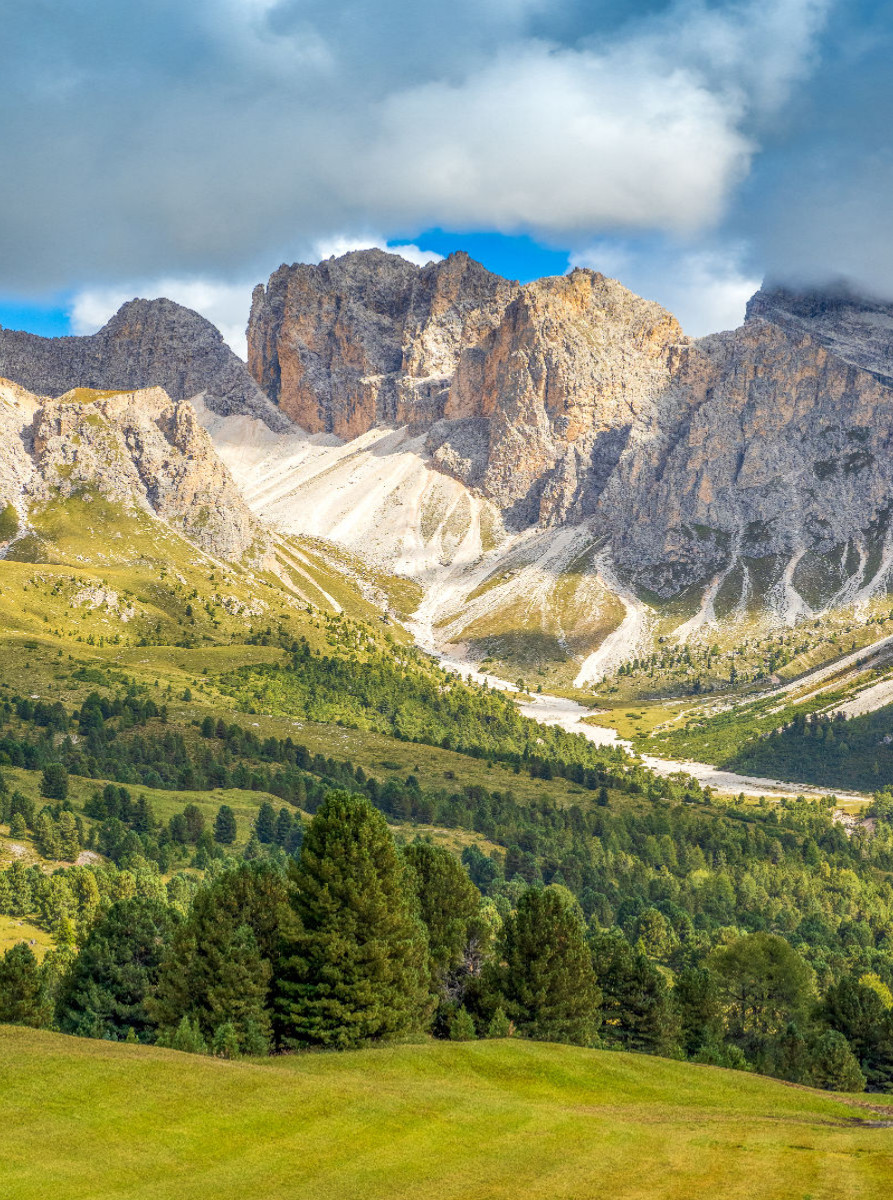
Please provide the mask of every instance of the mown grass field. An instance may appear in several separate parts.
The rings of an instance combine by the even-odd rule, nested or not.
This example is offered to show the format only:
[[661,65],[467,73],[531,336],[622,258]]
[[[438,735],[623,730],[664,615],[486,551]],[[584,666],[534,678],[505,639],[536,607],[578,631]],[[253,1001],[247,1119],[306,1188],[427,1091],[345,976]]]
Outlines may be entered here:
[[870,1126],[893,1118],[839,1098],[748,1075],[647,1057],[524,1042],[432,1043],[355,1052],[232,1063],[151,1048],[90,1041],[0,1026],[0,1120],[3,1132],[3,1200],[244,1200],[419,1200],[694,1200],[880,1200],[893,1190],[893,1128]]

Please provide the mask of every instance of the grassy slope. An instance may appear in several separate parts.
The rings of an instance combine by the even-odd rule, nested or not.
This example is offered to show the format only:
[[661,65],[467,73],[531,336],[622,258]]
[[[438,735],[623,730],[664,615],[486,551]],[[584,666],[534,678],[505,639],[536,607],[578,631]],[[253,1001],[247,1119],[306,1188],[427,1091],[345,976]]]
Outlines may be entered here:
[[109,1044],[2,1026],[0,1033],[0,1120],[4,1129],[4,1199],[202,1200],[250,1197],[376,1200],[438,1196],[441,1200],[610,1197],[614,1200],[688,1200],[693,1196],[774,1200],[880,1197],[893,1185],[893,1129],[864,1127],[879,1115],[822,1094],[743,1074],[651,1058],[521,1042],[441,1043],[236,1064],[148,1048]]

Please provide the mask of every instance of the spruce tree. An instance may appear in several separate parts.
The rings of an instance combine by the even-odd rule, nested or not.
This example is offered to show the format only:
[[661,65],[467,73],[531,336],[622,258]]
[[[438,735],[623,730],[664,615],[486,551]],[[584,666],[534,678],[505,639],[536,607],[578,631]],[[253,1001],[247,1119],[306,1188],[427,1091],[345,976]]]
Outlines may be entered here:
[[441,978],[461,963],[470,940],[475,934],[475,923],[480,907],[481,896],[457,858],[444,847],[420,842],[407,847],[402,854],[409,866],[419,905],[419,914],[427,930],[432,969]]
[[0,1023],[30,1026],[38,1028],[50,1026],[52,1019],[52,1006],[48,999],[44,975],[31,948],[24,942],[19,942],[7,950],[0,959]]
[[68,772],[64,764],[57,762],[47,764],[43,771],[41,783],[41,795],[51,800],[64,801],[68,796]]
[[815,1086],[841,1092],[861,1092],[865,1090],[866,1079],[846,1038],[839,1031],[829,1030],[819,1036],[810,1048],[810,1064],[806,1081]]
[[520,899],[517,910],[505,922],[502,935],[501,989],[505,1011],[514,1021],[520,1034],[540,1040],[587,1045],[595,1041],[599,1022],[599,993],[585,936],[585,931],[578,914],[558,890],[531,888]]
[[305,836],[294,878],[295,927],[284,940],[283,954],[277,972],[279,1030],[282,1042],[289,1046],[353,1047],[367,1040],[393,1036],[422,1026],[430,1013],[426,940],[385,818],[362,797],[332,791],[322,803]]
[[259,809],[255,822],[255,831],[258,841],[264,844],[274,843],[276,831],[276,817],[272,803],[264,802]]
[[647,957],[631,947],[619,928],[597,933],[592,939],[591,948],[596,976],[602,993],[603,1040],[616,1047],[647,1053],[668,1054],[675,1050],[679,1039],[679,1020],[663,975]]

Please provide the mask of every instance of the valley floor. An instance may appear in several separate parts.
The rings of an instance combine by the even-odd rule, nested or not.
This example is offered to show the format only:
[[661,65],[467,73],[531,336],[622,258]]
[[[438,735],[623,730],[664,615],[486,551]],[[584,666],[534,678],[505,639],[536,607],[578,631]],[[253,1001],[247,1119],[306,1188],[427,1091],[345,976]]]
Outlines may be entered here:
[[261,1200],[407,1200],[435,1196],[443,1200],[576,1200],[608,1196],[613,1200],[804,1200],[879,1200],[893,1189],[893,1111],[737,1072],[649,1057],[527,1042],[427,1043],[339,1054],[308,1054],[256,1063],[215,1060],[146,1047],[99,1042],[4,1026],[0,1028],[0,1121],[4,1130],[3,1200],[196,1200],[256,1197]]

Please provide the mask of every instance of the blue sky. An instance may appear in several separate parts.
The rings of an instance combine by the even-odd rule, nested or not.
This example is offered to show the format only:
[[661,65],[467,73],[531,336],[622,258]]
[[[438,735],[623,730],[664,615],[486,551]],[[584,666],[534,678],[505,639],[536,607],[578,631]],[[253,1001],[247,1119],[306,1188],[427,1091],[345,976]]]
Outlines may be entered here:
[[125,6],[117,0],[4,0],[1,50],[0,141],[5,178],[0,194],[0,324],[46,333],[90,332],[131,296],[167,294],[206,313],[241,350],[250,289],[284,261],[313,261],[345,246],[396,246],[415,260],[464,248],[495,271],[524,280],[582,265],[599,269],[674,310],[691,333],[701,334],[739,322],[747,296],[764,278],[811,285],[845,277],[869,292],[893,298],[893,247],[888,198],[893,192],[893,0],[436,0],[148,0]]

